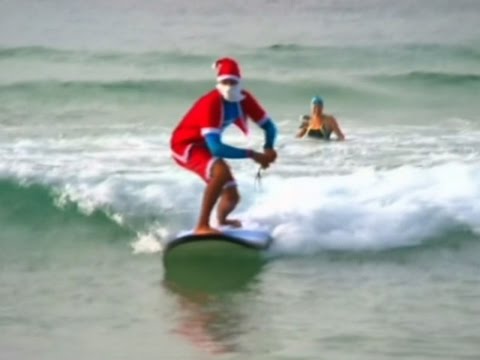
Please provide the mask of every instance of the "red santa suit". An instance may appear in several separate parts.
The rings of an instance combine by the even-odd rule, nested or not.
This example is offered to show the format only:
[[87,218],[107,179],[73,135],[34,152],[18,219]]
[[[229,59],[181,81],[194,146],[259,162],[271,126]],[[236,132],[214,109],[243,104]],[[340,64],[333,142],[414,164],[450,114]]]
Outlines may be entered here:
[[[178,164],[196,173],[208,182],[210,175],[210,169],[216,159],[209,150],[205,140],[205,136],[212,133],[221,134],[226,127],[233,123],[239,127],[245,134],[248,130],[247,121],[248,117],[260,126],[269,119],[265,111],[252,94],[244,90],[240,90],[237,103],[238,110],[234,111],[235,120],[228,117],[225,113],[226,106],[224,98],[218,88],[210,91],[199,99],[192,107],[183,118],[173,132],[171,139],[171,149],[173,157]],[[220,65],[217,81],[228,78],[240,81],[240,73],[237,63],[231,59],[219,59]],[[234,106],[230,101],[229,108]]]

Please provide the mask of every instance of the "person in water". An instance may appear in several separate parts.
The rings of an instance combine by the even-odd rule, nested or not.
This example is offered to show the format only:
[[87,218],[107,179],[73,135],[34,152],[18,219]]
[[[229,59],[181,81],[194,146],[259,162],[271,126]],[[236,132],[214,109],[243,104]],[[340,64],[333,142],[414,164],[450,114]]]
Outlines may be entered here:
[[310,116],[304,115],[302,118],[302,123],[300,127],[300,131],[298,132],[297,137],[302,138],[306,136],[317,139],[329,140],[333,132],[340,141],[346,139],[338,124],[337,120],[331,115],[323,113],[323,106],[324,104],[322,98],[318,96],[314,96],[312,99],[311,104],[312,111]]
[[[229,225],[235,227],[241,227],[241,222],[227,217],[238,204],[240,197],[232,172],[225,159],[251,159],[265,169],[276,160],[277,154],[274,147],[277,129],[273,121],[251,93],[243,89],[239,65],[233,58],[221,58],[215,62],[214,66],[217,71],[217,87],[199,98],[186,114],[172,133],[170,144],[173,158],[181,166],[199,175],[206,183],[199,219],[194,230],[196,234],[218,233],[218,230],[210,226],[210,215],[218,200],[217,219],[219,225]],[[247,117],[264,130],[265,138],[263,152],[230,146],[222,142],[222,133],[229,126],[235,123],[245,134],[247,131]]]

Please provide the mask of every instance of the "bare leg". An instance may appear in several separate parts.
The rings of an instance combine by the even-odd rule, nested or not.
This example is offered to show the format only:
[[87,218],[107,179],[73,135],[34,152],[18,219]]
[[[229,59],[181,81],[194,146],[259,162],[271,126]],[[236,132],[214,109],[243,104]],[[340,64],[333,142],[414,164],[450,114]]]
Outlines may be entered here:
[[219,231],[210,226],[210,217],[212,210],[221,194],[224,185],[232,179],[229,167],[222,159],[217,159],[212,167],[212,176],[205,189],[201,207],[201,212],[197,226],[194,232],[197,234],[202,234],[219,233]]
[[240,198],[236,185],[223,189],[219,203],[217,209],[217,217],[219,225],[227,225],[235,227],[241,227],[242,225],[240,221],[235,219],[227,219],[228,215],[232,212],[239,202]]

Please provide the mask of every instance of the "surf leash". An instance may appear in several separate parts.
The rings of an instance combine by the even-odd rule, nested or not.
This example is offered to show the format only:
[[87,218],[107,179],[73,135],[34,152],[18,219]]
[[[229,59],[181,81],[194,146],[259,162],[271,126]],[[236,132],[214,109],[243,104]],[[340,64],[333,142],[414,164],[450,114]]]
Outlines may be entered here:
[[262,185],[261,180],[262,182],[262,173],[264,169],[263,169],[262,166],[259,167],[254,179],[254,186],[255,190],[260,190],[262,189]]

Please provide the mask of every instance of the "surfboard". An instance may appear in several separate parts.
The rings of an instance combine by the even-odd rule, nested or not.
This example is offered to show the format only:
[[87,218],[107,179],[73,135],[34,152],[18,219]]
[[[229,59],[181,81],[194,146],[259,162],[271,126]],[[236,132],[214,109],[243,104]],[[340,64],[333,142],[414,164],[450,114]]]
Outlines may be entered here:
[[236,229],[223,229],[220,234],[208,234],[200,235],[194,234],[192,230],[182,232],[174,239],[168,242],[164,250],[165,255],[172,251],[173,249],[181,247],[184,248],[194,248],[201,247],[205,248],[222,247],[234,249],[235,248],[245,248],[253,250],[267,250],[273,240],[269,232],[261,230],[238,228]]
[[243,229],[225,229],[219,234],[197,235],[190,231],[180,232],[177,237],[168,242],[164,247],[163,256],[166,280],[184,288],[197,289],[207,289],[224,290],[242,286],[259,272],[265,262],[264,252],[271,246],[273,239],[269,232],[265,231],[241,228]]

